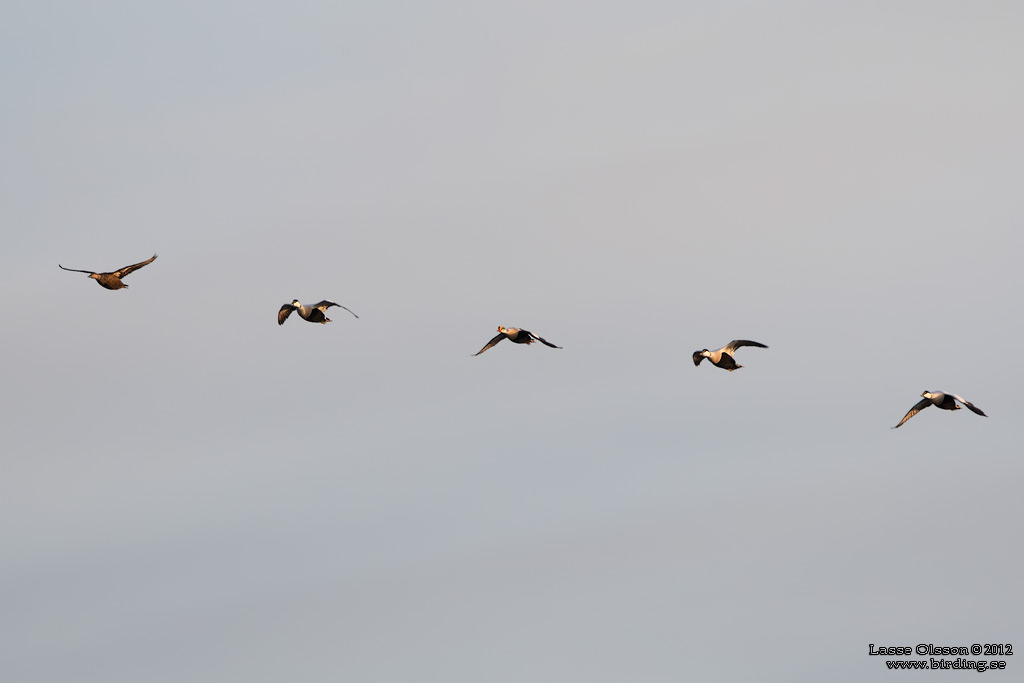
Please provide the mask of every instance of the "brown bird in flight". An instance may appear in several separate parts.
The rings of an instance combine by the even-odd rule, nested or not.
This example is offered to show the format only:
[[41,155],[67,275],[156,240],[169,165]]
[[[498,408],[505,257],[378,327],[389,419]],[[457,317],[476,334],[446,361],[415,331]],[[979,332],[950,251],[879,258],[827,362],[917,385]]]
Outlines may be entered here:
[[985,413],[970,402],[957,395],[949,393],[924,391],[921,395],[923,399],[913,406],[902,419],[894,428],[898,428],[923,409],[933,405],[940,409],[953,411],[961,409],[959,403],[963,405],[976,414],[981,416],[988,417]]
[[746,346],[764,348],[768,348],[767,346],[758,342],[746,340],[734,340],[727,345],[717,350],[710,351],[706,348],[700,351],[695,351],[691,356],[696,367],[706,358],[717,367],[725,369],[730,372],[743,367],[735,362],[733,355],[738,348]]
[[283,325],[285,321],[291,314],[294,311],[298,312],[299,316],[309,322],[325,324],[332,321],[325,314],[326,310],[332,306],[341,308],[351,313],[355,318],[360,317],[349,309],[334,302],[324,300],[310,306],[303,305],[296,299],[290,304],[285,304],[279,309],[278,318],[279,325]]
[[116,290],[129,287],[123,283],[122,279],[134,271],[147,265],[152,262],[158,257],[155,253],[151,258],[142,262],[127,266],[113,272],[97,273],[88,270],[68,269],[59,264],[59,267],[67,271],[76,272],[88,273],[90,278],[96,280],[100,286],[112,290]]
[[499,334],[490,340],[480,351],[472,355],[477,356],[495,345],[506,338],[515,343],[520,344],[531,344],[538,341],[547,346],[553,348],[561,349],[562,347],[557,346],[534,334],[526,330],[515,328],[507,328],[500,326],[498,328]]

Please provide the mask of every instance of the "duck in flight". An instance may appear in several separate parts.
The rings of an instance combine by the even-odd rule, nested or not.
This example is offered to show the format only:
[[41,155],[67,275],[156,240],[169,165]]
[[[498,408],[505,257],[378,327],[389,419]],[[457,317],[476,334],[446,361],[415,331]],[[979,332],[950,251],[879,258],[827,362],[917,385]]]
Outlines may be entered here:
[[504,339],[508,339],[513,342],[519,344],[531,344],[538,341],[547,346],[553,348],[561,349],[562,347],[557,346],[534,334],[526,330],[518,328],[506,328],[499,325],[498,330],[499,334],[493,338],[479,351],[473,356],[478,356]]
[[310,306],[303,305],[295,298],[291,304],[284,304],[280,309],[278,315],[278,321],[279,325],[283,325],[285,321],[291,314],[294,311],[298,312],[299,316],[309,322],[325,324],[332,321],[325,314],[326,310],[331,306],[342,308],[357,318],[359,316],[345,307],[332,301],[324,300]]
[[155,253],[150,259],[128,266],[112,272],[98,273],[86,270],[70,269],[64,267],[60,264],[58,264],[61,269],[72,272],[77,272],[88,273],[90,278],[96,280],[100,286],[110,290],[116,290],[129,287],[122,282],[122,278],[154,261],[158,257]]
[[750,346],[764,348],[768,348],[767,346],[758,342],[746,340],[734,340],[725,346],[715,351],[710,351],[706,348],[700,351],[695,351],[692,357],[695,366],[699,366],[703,359],[707,358],[716,366],[731,371],[744,367],[735,363],[734,354],[739,347]]
[[924,398],[913,406],[902,419],[894,428],[898,428],[919,412],[931,405],[941,409],[953,411],[962,409],[958,403],[962,404],[976,414],[984,417],[988,417],[984,412],[968,401],[957,395],[943,392],[933,392],[925,391],[920,395]]

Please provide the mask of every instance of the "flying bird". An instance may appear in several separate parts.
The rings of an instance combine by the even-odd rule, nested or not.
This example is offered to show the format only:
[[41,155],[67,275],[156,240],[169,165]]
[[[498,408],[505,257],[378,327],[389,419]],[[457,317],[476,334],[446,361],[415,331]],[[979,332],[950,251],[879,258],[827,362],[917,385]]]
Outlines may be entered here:
[[116,290],[129,287],[122,282],[122,278],[154,261],[158,257],[155,253],[150,259],[128,266],[112,272],[96,273],[88,270],[68,269],[58,264],[60,268],[71,272],[77,272],[88,273],[90,278],[96,280],[100,286],[112,290]]
[[706,348],[700,351],[695,351],[692,356],[693,360],[695,366],[699,366],[703,359],[707,358],[716,366],[727,370],[731,372],[744,366],[737,365],[733,356],[738,347],[749,346],[764,348],[768,348],[767,346],[758,342],[746,340],[734,340],[725,346],[715,351],[710,351]]
[[976,414],[984,417],[988,417],[984,412],[968,401],[957,395],[948,393],[924,391],[921,395],[924,398],[912,407],[902,419],[894,428],[898,428],[919,412],[931,405],[933,405],[940,409],[953,411],[961,409],[960,405],[957,405],[958,402],[963,405]]
[[513,342],[519,344],[531,344],[538,341],[547,346],[553,348],[561,349],[562,347],[557,346],[530,332],[519,328],[507,328],[500,326],[497,328],[500,333],[493,338],[478,352],[473,356],[478,356],[504,339],[508,339]]
[[283,304],[278,313],[278,321],[279,325],[283,325],[285,321],[293,311],[297,311],[300,316],[308,322],[325,324],[332,321],[326,317],[325,312],[328,308],[333,306],[343,308],[357,318],[359,317],[349,309],[334,302],[324,300],[311,306],[302,305],[297,299],[294,299],[291,304]]

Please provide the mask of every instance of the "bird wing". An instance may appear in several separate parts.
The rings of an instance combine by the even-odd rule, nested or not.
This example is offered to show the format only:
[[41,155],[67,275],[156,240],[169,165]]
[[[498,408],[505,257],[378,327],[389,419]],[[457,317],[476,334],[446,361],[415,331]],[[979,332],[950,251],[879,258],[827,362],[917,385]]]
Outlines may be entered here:
[[538,341],[547,346],[552,348],[561,349],[562,347],[557,346],[551,343],[539,336],[532,333],[528,333],[530,337]]
[[693,352],[693,361],[695,366],[699,366],[704,359],[705,358],[700,351]]
[[930,405],[931,405],[931,399],[924,398],[912,407],[897,425],[892,428],[897,428],[903,425],[907,421],[919,412]]
[[988,417],[984,412],[968,401],[957,395],[953,394],[947,394],[965,406],[973,412],[978,415]]
[[278,321],[279,325],[283,325],[285,321],[290,315],[294,311],[299,309],[291,304],[284,304],[280,309],[278,313]]
[[66,268],[59,264],[58,264],[61,269],[72,272],[79,272],[91,274],[97,274],[92,271],[87,270],[71,269]]
[[732,354],[737,348],[745,346],[750,346],[764,348],[769,348],[765,345],[757,342],[746,340],[734,340],[724,347],[722,350],[728,353]]
[[336,303],[327,300],[323,300],[312,307],[318,309],[322,311],[326,311],[326,309],[332,306],[341,308],[351,313],[354,317],[358,318],[359,316],[352,311],[346,307]]
[[475,354],[472,355],[478,356],[501,341],[508,336],[504,333],[500,333],[493,338],[479,351]]
[[125,267],[111,273],[113,275],[119,279],[123,278],[136,270],[145,266],[152,262],[157,258],[157,254],[154,254],[150,259],[134,264]]

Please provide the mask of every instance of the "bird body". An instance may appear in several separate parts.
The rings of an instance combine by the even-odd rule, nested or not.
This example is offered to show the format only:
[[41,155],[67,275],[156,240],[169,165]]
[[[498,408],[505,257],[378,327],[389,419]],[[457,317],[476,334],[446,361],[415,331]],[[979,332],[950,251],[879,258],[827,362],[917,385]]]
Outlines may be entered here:
[[158,257],[155,253],[150,259],[111,272],[97,273],[88,270],[68,269],[58,264],[61,269],[72,272],[79,272],[88,273],[90,278],[96,280],[100,286],[110,290],[116,290],[126,288],[129,286],[123,283],[122,279],[134,271],[147,265],[152,262]]
[[955,411],[961,409],[960,403],[976,414],[987,417],[984,412],[968,401],[959,396],[950,393],[925,391],[920,395],[924,398],[911,408],[899,423],[894,428],[898,428],[915,415],[922,410],[932,405],[943,410]]
[[479,351],[473,356],[478,356],[504,339],[508,339],[514,343],[528,345],[538,341],[549,347],[558,349],[562,348],[551,343],[529,331],[519,328],[506,328],[502,326],[497,327],[499,334],[493,338]]
[[744,367],[735,363],[734,354],[737,348],[744,346],[751,346],[763,348],[768,348],[767,346],[758,342],[746,340],[734,340],[727,345],[719,349],[712,351],[705,349],[694,352],[692,357],[695,366],[699,366],[702,361],[706,358],[713,364],[718,367],[731,371]]
[[326,310],[331,306],[342,308],[350,313],[358,319],[358,315],[345,307],[332,301],[324,300],[310,306],[303,305],[295,298],[291,304],[285,304],[279,309],[278,318],[279,325],[283,325],[286,319],[290,316],[293,311],[298,313],[299,316],[309,322],[325,324],[332,321],[325,314]]

